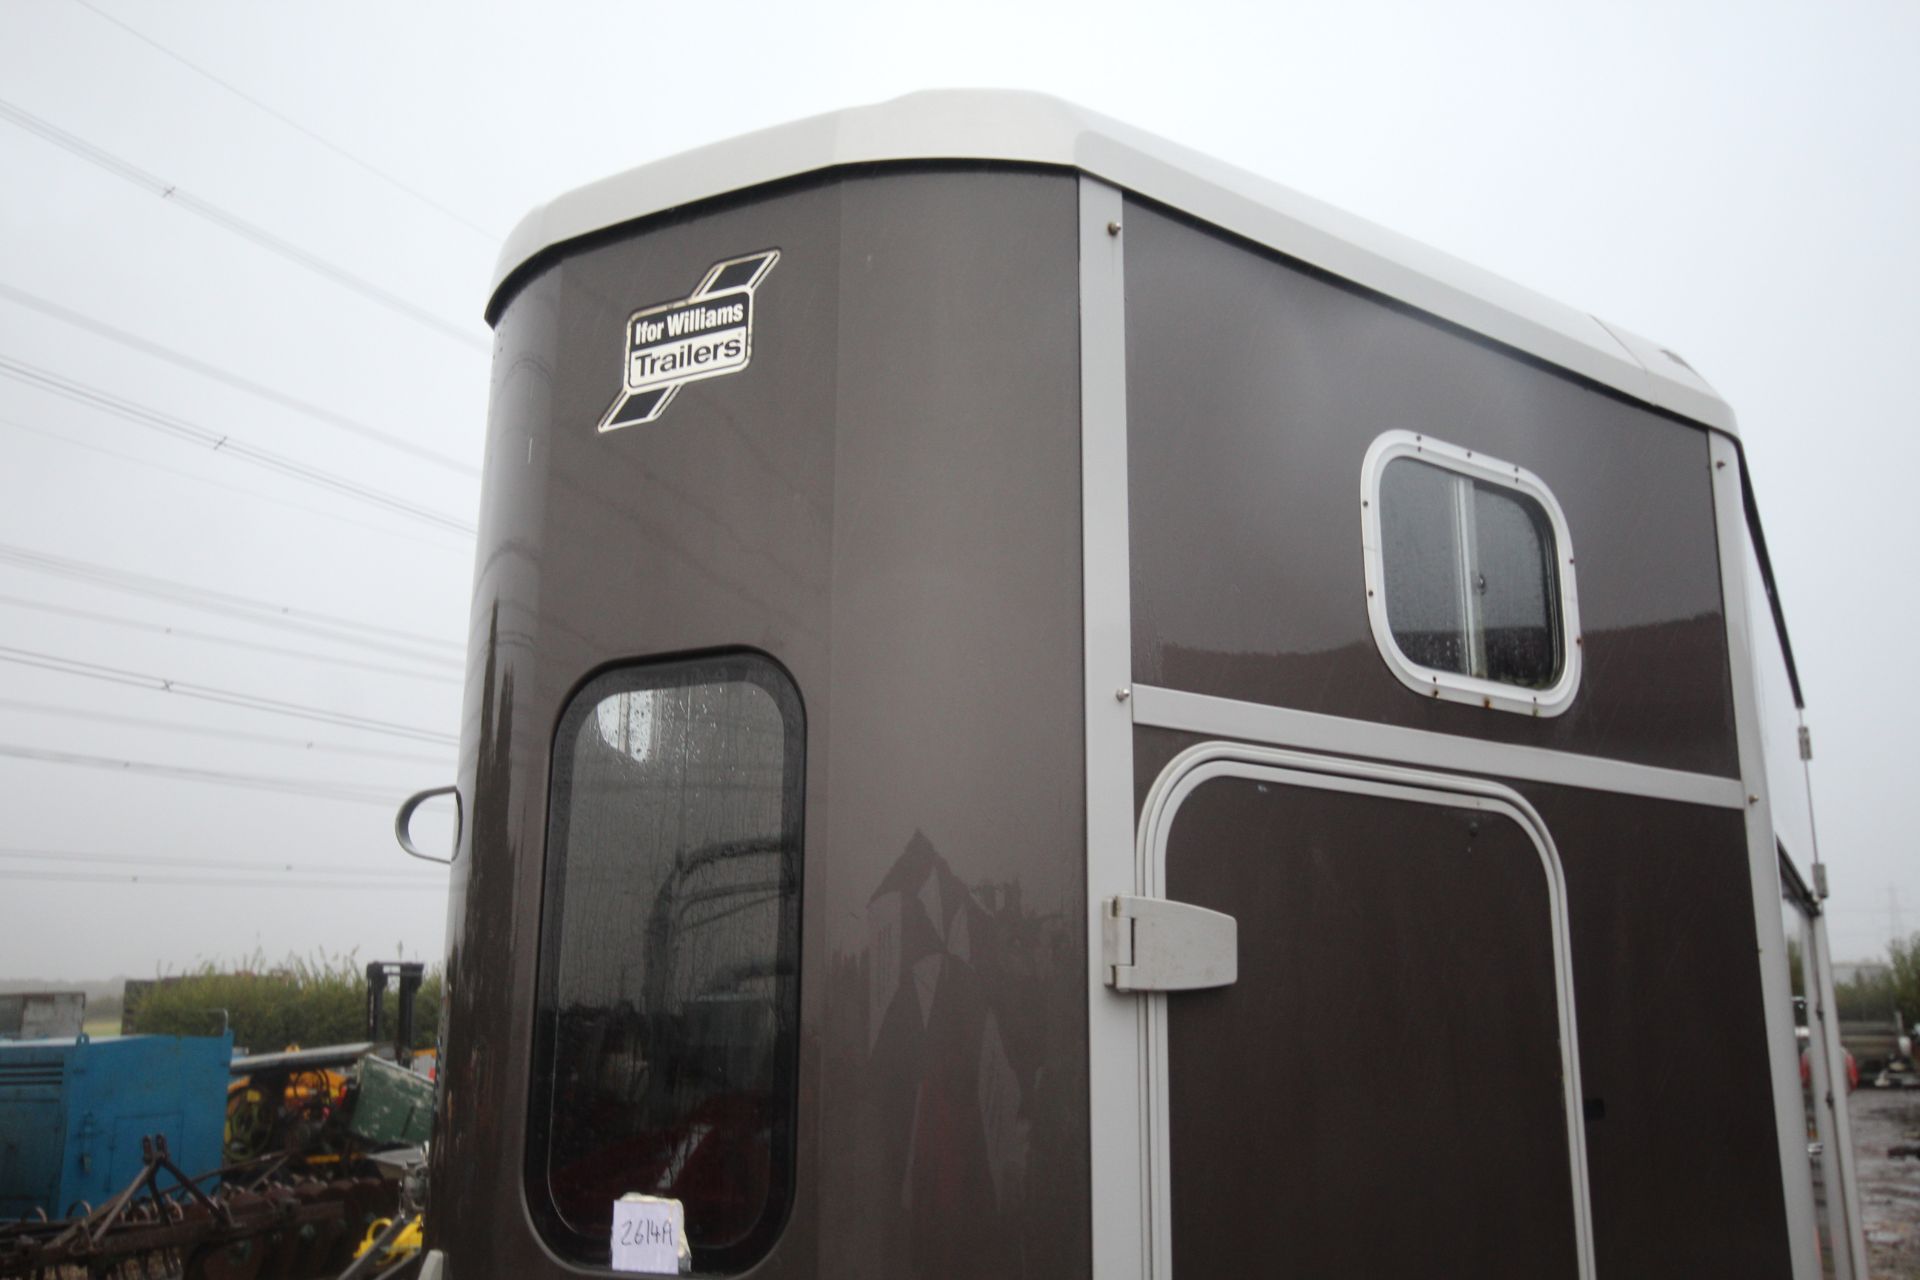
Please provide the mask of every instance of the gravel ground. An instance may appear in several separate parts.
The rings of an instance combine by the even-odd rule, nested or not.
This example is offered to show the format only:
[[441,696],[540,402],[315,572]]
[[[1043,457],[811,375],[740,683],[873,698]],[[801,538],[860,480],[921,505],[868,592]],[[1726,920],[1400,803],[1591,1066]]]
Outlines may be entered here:
[[1849,1104],[1861,1201],[1861,1213],[1870,1261],[1870,1275],[1876,1280],[1920,1280],[1920,1158],[1889,1159],[1888,1149],[1894,1145],[1920,1143],[1920,1090],[1880,1090],[1863,1088],[1850,1095]]

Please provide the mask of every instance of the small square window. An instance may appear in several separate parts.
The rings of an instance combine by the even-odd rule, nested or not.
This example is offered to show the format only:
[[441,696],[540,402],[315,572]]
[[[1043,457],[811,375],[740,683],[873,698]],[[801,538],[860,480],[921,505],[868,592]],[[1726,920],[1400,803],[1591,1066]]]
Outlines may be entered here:
[[1572,556],[1564,518],[1548,490],[1524,469],[1413,433],[1391,432],[1374,442],[1364,468],[1363,517],[1368,603],[1376,641],[1401,682],[1429,696],[1538,715],[1556,715],[1572,698],[1579,674],[1578,630],[1573,587]]

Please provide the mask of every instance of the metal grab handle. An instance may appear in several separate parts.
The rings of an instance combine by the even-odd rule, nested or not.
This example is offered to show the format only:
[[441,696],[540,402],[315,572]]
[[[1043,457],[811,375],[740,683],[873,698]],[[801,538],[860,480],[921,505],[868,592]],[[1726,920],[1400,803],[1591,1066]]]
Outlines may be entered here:
[[[403,803],[396,815],[394,830],[397,841],[404,852],[415,858],[443,865],[450,865],[456,860],[463,830],[463,806],[457,786],[447,786],[420,791],[413,794]],[[414,813],[426,801],[444,795],[452,795],[455,803],[455,827],[452,856],[442,858],[423,852],[412,842],[410,828]]]

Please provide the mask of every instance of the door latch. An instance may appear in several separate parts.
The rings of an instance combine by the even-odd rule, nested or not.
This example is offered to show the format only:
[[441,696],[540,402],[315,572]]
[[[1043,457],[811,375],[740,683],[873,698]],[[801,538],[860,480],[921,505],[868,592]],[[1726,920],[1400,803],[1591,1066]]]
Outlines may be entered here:
[[1103,960],[1105,984],[1121,992],[1198,990],[1231,985],[1237,980],[1237,922],[1232,916],[1187,903],[1124,894],[1102,900]]

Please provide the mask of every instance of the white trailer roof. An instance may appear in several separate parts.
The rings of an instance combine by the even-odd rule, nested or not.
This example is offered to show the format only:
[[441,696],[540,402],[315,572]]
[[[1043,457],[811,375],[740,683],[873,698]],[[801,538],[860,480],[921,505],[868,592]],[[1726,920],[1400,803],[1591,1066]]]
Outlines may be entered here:
[[494,295],[511,274],[546,249],[599,230],[710,197],[841,166],[889,162],[957,160],[1016,162],[1076,169],[1662,408],[1731,433],[1736,428],[1731,408],[1689,366],[1665,348],[1403,236],[1218,160],[1043,94],[947,89],[925,92],[773,127],[630,169],[562,195],[525,216],[504,243],[492,283]]

